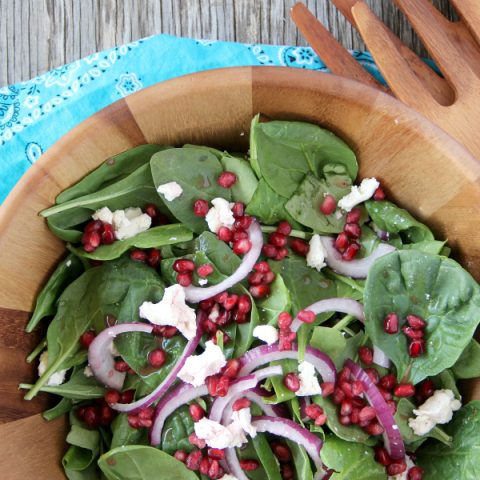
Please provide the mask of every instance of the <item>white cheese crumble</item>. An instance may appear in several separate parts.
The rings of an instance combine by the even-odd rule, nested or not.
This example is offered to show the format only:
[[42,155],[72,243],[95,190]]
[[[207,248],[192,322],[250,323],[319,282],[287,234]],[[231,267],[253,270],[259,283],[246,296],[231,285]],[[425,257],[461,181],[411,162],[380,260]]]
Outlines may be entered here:
[[201,286],[204,286],[208,284],[208,279],[204,279],[202,278],[198,280],[198,284]]
[[403,473],[392,476],[388,476],[388,480],[408,480],[408,471],[416,465],[414,463],[408,455],[406,455],[406,463],[407,467],[405,471]]
[[196,319],[195,310],[188,306],[185,302],[185,292],[183,287],[178,283],[166,288],[162,300],[156,304],[151,302],[144,302],[139,308],[139,313],[140,317],[146,319],[152,323],[158,325],[163,325],[174,326],[189,340],[195,336],[196,332]]
[[93,377],[94,375],[92,369],[87,365],[84,369],[84,371],[83,372],[86,377]]
[[316,375],[315,367],[310,362],[304,361],[299,364],[298,369],[299,373],[300,387],[296,394],[298,396],[303,396],[320,395],[322,391]]
[[107,207],[103,207],[93,213],[92,218],[95,220],[99,220],[104,223],[112,224],[113,220],[113,212]]
[[70,259],[65,262],[66,267],[70,267],[72,264],[72,260]]
[[433,395],[426,400],[423,404],[412,411],[417,417],[408,419],[408,423],[416,435],[422,436],[428,433],[434,428],[436,424],[444,424],[449,423],[453,416],[453,412],[459,410],[461,406],[461,402],[455,398],[454,393],[448,389],[435,390]]
[[205,349],[202,354],[194,356],[190,356],[186,359],[185,363],[179,372],[178,377],[185,382],[190,384],[196,387],[205,384],[205,379],[210,376],[218,373],[226,364],[226,360],[224,355],[222,349],[211,341],[207,341],[205,344]]
[[375,178],[364,178],[359,186],[355,186],[355,185],[351,187],[351,192],[339,200],[338,205],[340,208],[347,212],[351,211],[353,207],[371,198],[380,184]]
[[278,341],[279,337],[278,330],[274,326],[270,325],[259,325],[254,328],[253,332],[253,336],[270,345]]
[[237,424],[241,427],[243,431],[250,435],[253,439],[256,436],[257,432],[256,428],[251,424],[252,418],[250,408],[247,407],[239,410],[232,413],[232,424]]
[[316,269],[319,271],[326,266],[325,259],[327,256],[327,252],[324,247],[319,234],[314,234],[309,243],[310,247],[306,257],[306,261],[308,266]]
[[213,207],[210,208],[205,218],[207,222],[209,228],[211,232],[218,233],[220,227],[224,226],[229,228],[233,226],[235,220],[231,209],[233,205],[226,200],[220,197],[212,200]]
[[183,191],[182,187],[176,182],[172,181],[161,185],[157,188],[157,192],[163,195],[168,202],[172,201],[182,195]]
[[[48,386],[57,386],[62,384],[65,380],[67,370],[60,370],[60,371],[53,373],[49,378],[46,384]],[[40,356],[39,361],[38,369],[38,373],[39,377],[43,375],[48,367],[48,351],[45,350]]]
[[151,225],[151,217],[143,212],[140,208],[128,208],[124,210],[116,210],[113,212],[107,207],[103,207],[95,212],[92,216],[93,220],[98,220],[112,225],[116,239],[121,240],[133,237],[139,233],[143,232],[149,229]]
[[218,480],[238,480],[238,478],[230,474],[225,474]]

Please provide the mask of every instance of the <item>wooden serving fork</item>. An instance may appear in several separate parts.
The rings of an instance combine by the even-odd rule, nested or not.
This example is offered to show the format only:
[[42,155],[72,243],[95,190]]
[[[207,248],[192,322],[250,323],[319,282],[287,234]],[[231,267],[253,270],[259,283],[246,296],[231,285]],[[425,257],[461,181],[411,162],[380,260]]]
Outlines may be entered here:
[[[449,0],[461,17],[461,21],[453,22],[444,17],[428,0],[393,0],[409,20],[444,76],[438,75],[394,35],[369,8],[363,0],[331,0],[335,5],[360,33],[392,92],[400,100],[424,115],[469,149],[480,160],[480,137],[478,126],[480,122],[480,2],[476,0]],[[358,64],[301,2],[292,7],[291,15],[299,29],[316,52],[334,73],[351,78],[377,88],[382,88],[365,70],[359,73]]]

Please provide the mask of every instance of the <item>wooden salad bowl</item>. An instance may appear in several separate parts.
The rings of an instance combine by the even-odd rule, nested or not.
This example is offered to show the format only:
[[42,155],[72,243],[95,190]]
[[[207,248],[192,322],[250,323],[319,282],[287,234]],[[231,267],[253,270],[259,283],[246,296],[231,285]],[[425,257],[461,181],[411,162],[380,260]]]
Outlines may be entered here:
[[[1,478],[8,480],[65,478],[59,462],[65,450],[65,421],[44,422],[40,414],[48,402],[47,395],[28,403],[17,387],[19,383],[34,380],[36,367],[25,364],[25,357],[42,336],[43,332],[26,335],[23,331],[37,294],[65,250],[63,244],[50,233],[38,212],[54,203],[56,195],[113,155],[144,143],[180,145],[184,143],[204,144],[235,151],[247,151],[250,120],[258,111],[272,118],[313,122],[332,130],[349,144],[359,157],[360,177],[374,176],[381,180],[391,198],[430,226],[438,238],[447,239],[457,259],[480,281],[480,163],[462,146],[422,116],[380,91],[340,77],[304,70],[270,67],[243,67],[202,72],[161,83],[134,94],[111,105],[80,124],[51,147],[20,181],[0,209],[0,430],[0,452]],[[480,388],[476,382],[471,382],[468,389],[470,395],[480,399]]]

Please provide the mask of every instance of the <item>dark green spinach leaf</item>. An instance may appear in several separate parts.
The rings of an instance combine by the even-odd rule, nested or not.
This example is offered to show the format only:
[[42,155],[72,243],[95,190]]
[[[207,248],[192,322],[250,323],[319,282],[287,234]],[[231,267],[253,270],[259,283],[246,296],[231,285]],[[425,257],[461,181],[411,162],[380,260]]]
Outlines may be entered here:
[[128,415],[120,412],[111,424],[112,435],[113,434],[110,448],[112,449],[123,446],[132,445],[148,445],[148,433],[146,429],[135,429],[130,426],[128,422]]
[[258,185],[258,181],[248,161],[240,158],[228,155],[224,155],[221,159],[221,162],[225,170],[233,172],[237,177],[237,181],[231,188],[232,199],[237,202],[241,202],[247,205],[251,200]]
[[451,369],[456,378],[465,379],[480,377],[480,344],[473,338],[462,353],[458,360]]

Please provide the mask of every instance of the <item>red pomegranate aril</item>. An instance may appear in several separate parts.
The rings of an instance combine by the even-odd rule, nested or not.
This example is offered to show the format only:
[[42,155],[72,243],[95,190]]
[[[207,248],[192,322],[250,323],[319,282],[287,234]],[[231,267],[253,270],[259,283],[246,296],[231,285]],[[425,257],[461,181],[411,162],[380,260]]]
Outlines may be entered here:
[[389,391],[393,389],[396,383],[396,379],[395,375],[391,374],[387,374],[380,379],[379,384],[383,389]]
[[212,396],[216,396],[217,394],[216,392],[220,376],[218,375],[214,375],[207,377],[205,382],[209,393]]
[[239,202],[235,202],[231,210],[234,217],[235,218],[239,218],[243,216],[244,216],[245,206],[243,203]]
[[174,454],[174,457],[179,461],[183,463],[185,463],[186,460],[188,455],[185,451],[181,450],[177,450]]
[[365,400],[363,398],[359,397],[355,397],[352,399],[352,403],[355,409],[356,408],[361,409],[367,405]]
[[345,381],[340,383],[340,387],[343,392],[344,392],[345,396],[349,398],[353,398],[354,397],[352,389],[352,384],[348,382]]
[[288,463],[286,463],[281,465],[281,472],[282,480],[293,480],[294,478],[294,470],[292,465]]
[[253,245],[249,239],[242,239],[234,242],[232,248],[233,252],[238,255],[242,255],[248,253]]
[[241,294],[238,299],[237,306],[238,312],[245,313],[245,314],[250,312],[251,310],[251,301],[249,296],[245,294]]
[[152,218],[152,220],[156,218],[159,214],[159,211],[157,207],[153,204],[147,204],[143,210],[144,212],[145,213]]
[[343,390],[339,388],[337,388],[334,390],[333,397],[333,403],[337,405],[340,405],[341,403],[345,398],[345,394]]
[[349,415],[345,415],[345,416],[340,415],[339,418],[339,423],[342,425],[346,426],[352,424],[351,419]]
[[152,426],[153,422],[151,419],[143,419],[139,417],[138,418],[138,422],[140,427],[146,428],[150,428]]
[[425,341],[422,339],[418,339],[420,340],[415,340],[411,341],[411,342],[408,349],[409,356],[413,358],[417,358],[425,353]]
[[104,226],[103,222],[99,220],[91,220],[91,221],[87,223],[84,229],[84,233],[89,233],[93,231],[101,232],[103,230]]
[[344,231],[347,235],[348,237],[356,239],[360,238],[362,233],[361,228],[357,223],[346,223],[344,227]]
[[368,375],[372,382],[376,385],[379,383],[379,375],[378,371],[374,368],[365,368],[364,370],[367,375]]
[[382,187],[380,185],[375,191],[373,195],[373,200],[378,201],[384,200],[385,198],[385,193]]
[[280,221],[277,227],[276,231],[281,234],[287,236],[291,234],[292,228],[288,221]]
[[88,428],[96,428],[100,425],[101,417],[101,413],[99,408],[95,406],[88,406],[90,407],[86,407],[84,412],[83,419]]
[[155,408],[150,406],[150,407],[143,408],[138,414],[139,419],[148,420],[153,418],[155,412]]
[[407,315],[406,319],[408,324],[413,328],[416,329],[424,329],[427,325],[425,321],[421,317],[414,315]]
[[157,324],[152,332],[153,334],[158,336],[162,336],[165,338],[171,338],[176,335],[178,334],[178,330],[176,327],[172,326],[158,326]]
[[[238,306],[232,317],[234,322],[238,324],[243,324],[248,322],[247,313],[242,312],[238,310]],[[224,342],[225,344],[225,339]]]
[[362,422],[366,421],[370,421],[376,418],[376,413],[374,408],[370,406],[366,406],[360,410],[359,415],[359,421]]
[[337,204],[335,197],[331,195],[326,195],[323,200],[319,208],[320,212],[324,214],[325,215],[330,215],[335,212]]
[[206,414],[205,410],[198,404],[196,403],[192,403],[189,407],[189,412],[191,417],[194,422],[197,422],[203,418]]
[[241,240],[250,238],[247,232],[243,230],[236,230],[238,231],[234,231],[232,237],[232,241],[235,242]]
[[347,367],[343,367],[338,376],[338,382],[340,383],[345,382],[349,382],[350,380],[351,374],[351,370]]
[[152,247],[148,253],[147,260],[146,258],[147,263],[150,267],[155,268],[159,265],[161,258],[160,251],[157,249],[153,249]]
[[320,415],[324,413],[324,412],[323,408],[318,405],[314,403],[311,404],[306,406],[305,409],[305,413],[310,419],[314,420]]
[[277,254],[277,248],[273,245],[269,244],[265,244],[264,246],[263,244],[262,251],[263,255],[267,257],[268,258],[275,258]]
[[403,383],[405,384],[399,384],[395,386],[394,391],[394,395],[398,397],[402,397],[407,398],[413,396],[415,393],[415,388],[412,384],[408,383]]
[[[221,468],[220,465],[218,461],[214,459],[214,460],[211,461],[209,469],[207,474],[209,478],[209,479],[214,480],[219,479],[224,474],[220,475]],[[223,473],[223,468],[222,471]]]
[[308,255],[309,247],[310,249],[309,244],[305,241],[301,239],[296,238],[291,241],[290,246],[293,251],[299,255],[304,256]]
[[383,328],[386,334],[394,334],[398,333],[399,329],[399,319],[397,314],[392,312],[392,313],[387,314],[383,322]]
[[423,478],[423,470],[422,468],[418,466],[414,466],[408,470],[407,479],[408,480],[422,480]]
[[233,237],[233,232],[227,227],[224,226],[220,227],[217,233],[217,238],[218,236],[219,240],[223,241],[227,243],[232,241]]
[[101,234],[99,231],[93,230],[92,231],[84,233],[82,237],[82,243],[85,247],[89,246],[94,249],[96,249],[101,243]]
[[320,415],[314,420],[314,424],[317,426],[322,426],[326,423],[327,419],[327,417],[325,413],[324,413]]
[[195,450],[188,454],[185,464],[188,469],[195,471],[199,469],[202,458],[202,452],[199,450]]
[[233,411],[237,411],[241,410],[245,408],[249,408],[251,404],[251,401],[246,398],[239,398],[233,403],[232,408]]
[[347,213],[346,218],[346,223],[359,223],[361,216],[361,209],[357,207],[356,207],[351,210],[351,211]]
[[208,298],[210,299],[203,300],[199,302],[199,306],[202,311],[210,311],[214,305],[215,304],[215,300],[212,298]]
[[[277,252],[274,258],[274,260],[279,261],[283,260],[285,258],[289,255],[289,252],[287,248],[285,247],[281,247],[277,249]],[[268,272],[271,274],[273,274],[273,272]]]
[[364,386],[362,382],[358,380],[357,380],[352,383],[352,393],[353,395],[358,397],[359,396],[364,392]]
[[363,427],[365,431],[369,434],[373,436],[380,435],[384,432],[384,428],[376,421],[374,421]]
[[402,327],[402,332],[410,339],[415,340],[419,340],[423,338],[424,336],[424,330],[422,329],[415,329],[411,327],[407,326],[403,326],[405,327]]
[[[96,249],[97,248],[89,244],[85,244],[83,248],[87,253],[91,253],[95,251]],[[97,266],[101,265],[101,263],[97,263],[97,261],[95,260],[90,260],[90,264],[93,266]]]
[[392,463],[386,467],[387,475],[392,476],[399,475],[406,471],[407,467],[406,462],[403,458],[402,460],[398,460],[392,461]]
[[392,393],[389,391],[385,390],[381,388],[378,389],[380,393],[386,402],[392,399]]
[[342,401],[340,407],[340,415],[343,416],[348,416],[351,414],[353,407],[351,400],[347,398]]
[[197,275],[203,278],[208,277],[212,272],[213,274],[214,269],[212,265],[207,263],[208,264],[203,264],[197,268]]
[[93,330],[89,330],[85,332],[80,336],[79,341],[82,347],[87,348],[88,348],[95,338],[96,334]]
[[374,447],[375,453],[375,460],[380,464],[384,466],[387,466],[391,464],[392,460],[389,455],[386,449],[386,448],[380,446],[376,446]]
[[255,272],[264,273],[270,272],[270,267],[267,261],[260,261],[254,265],[253,269]]
[[184,259],[179,259],[174,262],[173,266],[173,270],[178,273],[194,272],[195,268],[195,264],[192,260]]
[[209,210],[209,205],[207,201],[203,199],[197,199],[194,203],[193,207],[193,211],[196,216],[201,217],[205,217],[207,214]]
[[129,366],[126,361],[121,360],[115,362],[114,367],[115,370],[121,372],[126,372],[129,370]]
[[143,250],[139,249],[133,249],[130,253],[130,259],[134,261],[141,262],[146,262],[147,256],[147,252]]
[[335,246],[337,250],[341,253],[345,252],[350,243],[350,241],[346,233],[344,232],[340,232],[342,233],[339,233],[335,240]]
[[314,312],[310,310],[302,310],[298,312],[297,317],[298,319],[304,323],[310,324],[314,322],[316,316]]
[[287,312],[283,311],[278,316],[277,321],[278,325],[281,330],[286,330],[290,328],[292,324],[293,320],[292,316]]
[[189,287],[192,283],[192,274],[189,272],[186,272],[182,273],[178,273],[176,277],[176,279],[177,283],[184,287]]
[[237,176],[233,172],[227,171],[223,171],[217,179],[217,184],[222,187],[225,188],[230,188],[235,184],[237,180]]
[[259,272],[253,272],[249,274],[247,278],[249,284],[252,285],[259,285],[263,282],[264,276],[265,275]]
[[322,396],[324,397],[328,397],[330,395],[334,393],[335,387],[334,383],[332,382],[323,382],[325,383],[321,383]]
[[418,385],[417,386],[417,393],[425,400],[430,397],[434,394],[435,386],[432,380],[428,379],[426,379]]
[[280,233],[276,232],[269,234],[269,243],[277,247],[283,247],[287,245],[287,237],[284,235]]
[[227,299],[223,302],[223,306],[225,310],[229,311],[233,309],[236,305],[238,301],[238,295],[234,294],[232,294],[227,297]]
[[250,294],[255,298],[262,298],[268,296],[270,293],[270,288],[269,286],[265,284],[260,284],[262,285],[258,285],[250,286],[249,289]]
[[350,415],[351,423],[356,425],[359,424],[359,415],[360,409],[354,407]]
[[224,304],[222,303],[227,299],[228,295],[229,294],[225,291],[214,296],[214,301],[220,304]]
[[135,394],[135,390],[129,389],[131,390],[127,390],[121,393],[120,402],[118,403],[130,403],[133,401]]
[[223,460],[225,457],[225,452],[223,449],[213,448],[209,448],[207,453],[209,458],[217,460]]
[[112,389],[108,389],[105,393],[104,398],[108,405],[109,404],[113,404],[118,403],[121,397],[120,393],[116,390]]
[[112,225],[108,224],[104,224],[104,227],[101,235],[101,239],[102,243],[108,245],[114,243],[115,239],[116,239],[114,231]]
[[205,440],[201,439],[200,439],[194,432],[190,434],[188,438],[190,443],[195,446],[196,446],[201,449],[206,447],[206,443]]
[[287,389],[293,392],[299,391],[300,387],[300,380],[297,374],[291,372],[289,373],[288,373],[284,376],[283,383]]
[[140,420],[137,415],[133,414],[128,414],[127,418],[129,426],[132,428],[137,429],[141,428],[140,421]]
[[369,347],[365,346],[361,346],[358,350],[358,354],[361,361],[366,365],[372,365],[373,363],[373,350]]
[[207,475],[210,467],[210,461],[208,457],[206,456],[202,458],[201,463],[200,461],[199,473],[203,475]]
[[245,216],[240,217],[235,221],[234,226],[235,229],[245,230],[245,231],[249,229],[252,223],[253,219],[254,218],[248,215],[243,215]]
[[154,368],[159,368],[163,366],[167,358],[167,354],[166,353],[163,349],[159,348],[152,350],[148,355],[148,364]]
[[351,261],[355,258],[357,254],[360,249],[360,245],[358,243],[354,242],[347,247],[345,251],[342,255],[342,259],[346,261]]
[[218,383],[216,389],[216,395],[220,397],[225,397],[228,393],[229,388],[230,384],[230,378],[224,375],[223,375],[219,377]]
[[288,447],[284,445],[277,443],[275,443],[271,445],[272,451],[273,453],[281,463],[285,463],[290,462],[292,458],[291,453]]
[[251,471],[256,470],[259,466],[259,462],[253,459],[244,459],[239,461],[240,465],[241,468],[245,471]]
[[[265,273],[264,274],[263,279],[264,277],[264,283],[269,284],[270,284],[275,280],[276,276],[276,275],[274,272],[270,271]],[[285,250],[283,249],[279,249],[279,251]],[[288,255],[288,251],[286,248],[287,253]],[[277,258],[276,256],[275,258]]]
[[227,377],[231,379],[233,379],[237,377],[239,372],[241,368],[241,363],[239,359],[234,358],[229,360],[228,360],[225,366],[222,370],[222,374]]

